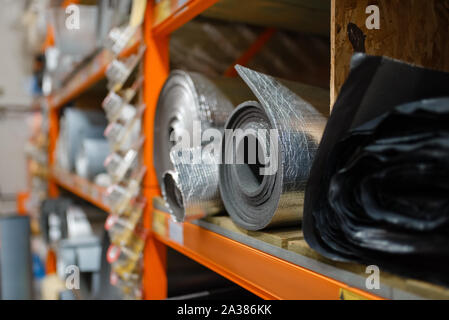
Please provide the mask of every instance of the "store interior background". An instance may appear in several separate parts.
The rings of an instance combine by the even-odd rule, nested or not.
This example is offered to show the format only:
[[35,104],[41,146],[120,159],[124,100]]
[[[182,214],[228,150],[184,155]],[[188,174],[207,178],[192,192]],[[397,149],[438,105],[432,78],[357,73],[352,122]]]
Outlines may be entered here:
[[29,110],[32,102],[32,53],[29,49],[26,39],[27,35],[24,23],[24,9],[27,1],[21,0],[0,0],[0,6],[7,9],[0,10],[0,137],[1,154],[0,165],[0,214],[9,214],[16,211],[16,194],[27,189],[27,174],[26,169],[25,146],[30,134],[30,122],[32,118],[33,112]]
[[[0,218],[21,214],[30,219],[30,276],[28,284],[33,283],[32,299],[147,299],[223,297],[246,300],[269,299],[323,299],[364,298],[407,299],[424,298],[449,299],[449,290],[443,283],[429,280],[431,264],[422,266],[424,277],[414,277],[412,265],[397,260],[398,267],[382,279],[382,291],[365,287],[367,261],[338,261],[311,246],[303,229],[305,181],[301,181],[301,203],[291,206],[296,220],[270,228],[244,228],[229,212],[233,201],[217,193],[222,211],[209,214],[201,211],[201,221],[175,221],[173,212],[161,192],[163,186],[157,166],[168,161],[156,161],[163,153],[158,148],[169,144],[158,136],[153,115],[159,109],[169,110],[171,106],[165,105],[161,89],[173,76],[175,70],[185,70],[183,81],[189,82],[189,74],[195,72],[207,79],[236,80],[248,91],[248,82],[244,83],[233,67],[246,56],[243,63],[250,71],[316,88],[325,109],[315,108],[326,118],[318,134],[320,138],[340,90],[350,74],[350,61],[357,49],[344,26],[357,26],[364,35],[366,54],[394,58],[385,64],[403,63],[407,71],[417,65],[434,70],[449,71],[449,47],[442,32],[449,24],[449,0],[411,1],[399,11],[397,1],[373,0],[381,9],[381,29],[372,30],[365,27],[366,5],[359,0],[251,0],[254,16],[242,14],[234,20],[236,0],[203,0],[211,5],[187,19],[182,7],[171,9],[183,18],[179,26],[166,16],[149,28],[141,28],[149,17],[144,15],[121,53],[113,52],[104,41],[74,63],[63,81],[57,81],[56,89],[45,97],[37,84],[41,71],[36,72],[36,64],[48,47],[46,31],[50,24],[45,14],[27,15],[27,9],[31,2],[35,11],[46,12],[51,5],[64,12],[62,0],[0,0],[0,71]],[[101,132],[103,141],[106,126],[121,121],[109,118],[104,102],[113,90],[108,68],[129,58],[136,61],[122,88],[130,87],[141,80],[131,100],[119,106],[131,106],[140,129],[133,145],[127,150],[111,149],[107,156],[118,154],[121,158],[130,149],[136,148],[136,160],[118,181],[96,179],[111,173],[104,167],[92,177],[84,177],[75,169],[65,169],[59,156],[67,150],[56,148],[66,137],[63,131],[67,113],[74,110],[100,112],[105,127]],[[68,199],[71,207],[81,208],[93,229],[75,241],[93,238],[95,267],[83,272],[82,292],[66,288],[64,269],[73,262],[63,254],[74,250],[68,236],[49,240],[49,228],[41,227],[51,220],[40,205],[48,200],[62,203]],[[136,277],[118,284],[114,262],[105,261],[110,248],[120,247],[111,240],[113,232],[105,227],[110,218],[129,217],[108,202],[116,196],[110,187],[133,185],[129,181],[138,181],[135,195],[127,200],[126,210],[139,212],[130,232],[137,240],[134,269],[128,273]],[[44,171],[32,170],[29,148],[31,139],[38,141],[43,136],[46,143],[38,144],[45,159]],[[280,13],[268,25],[266,11],[277,6]],[[81,1],[84,5],[115,4],[120,0]],[[175,100],[181,95],[172,92],[176,106],[187,108],[196,103]],[[394,86],[389,76],[379,72],[382,85]],[[42,183],[33,197],[33,175],[38,176]],[[258,100],[252,96],[229,104],[235,107],[245,102]],[[162,118],[165,132],[170,132],[172,124]],[[155,51],[144,50],[150,41],[157,45]],[[231,3],[229,11],[220,9],[219,3]],[[307,90],[294,94],[302,100],[308,94]],[[239,190],[240,184],[233,180],[233,190]],[[19,200],[22,193],[30,197],[24,201]],[[67,71],[58,62],[57,71]],[[409,21],[426,21],[423,26]],[[200,92],[193,84],[188,90]],[[298,167],[310,165],[298,161]],[[336,217],[330,210],[326,217]],[[124,18],[131,20],[129,11]],[[145,104],[147,109],[137,112]],[[29,21],[38,16],[40,21]],[[421,69],[409,72],[419,74]],[[272,214],[278,212],[275,204]],[[260,1],[268,5],[259,7]]]

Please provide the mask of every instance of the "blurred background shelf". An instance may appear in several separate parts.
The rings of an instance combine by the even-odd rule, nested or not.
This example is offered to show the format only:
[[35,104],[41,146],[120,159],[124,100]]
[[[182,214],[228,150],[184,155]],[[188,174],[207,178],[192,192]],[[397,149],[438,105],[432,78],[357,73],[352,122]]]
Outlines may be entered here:
[[99,208],[107,212],[111,211],[109,207],[106,203],[106,188],[101,187],[77,175],[56,167],[53,167],[51,171],[51,176],[54,181],[58,185],[62,187],[66,190],[87,201]]
[[[74,99],[104,78],[108,66],[112,61],[114,57],[110,51],[106,49],[103,49],[85,62],[81,68],[75,71],[74,75],[70,79],[66,85],[55,93],[48,97],[48,103],[51,109],[59,109]],[[128,47],[119,54],[119,58],[125,58],[137,52],[141,42],[141,34],[137,33],[132,39]]]

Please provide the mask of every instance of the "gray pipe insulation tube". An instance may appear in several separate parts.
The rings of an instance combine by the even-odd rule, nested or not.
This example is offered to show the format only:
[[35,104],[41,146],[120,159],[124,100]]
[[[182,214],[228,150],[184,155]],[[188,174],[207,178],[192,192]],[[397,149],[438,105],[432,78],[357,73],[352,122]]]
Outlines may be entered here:
[[[267,227],[297,224],[301,221],[305,187],[309,172],[326,123],[326,117],[316,109],[325,110],[329,108],[328,95],[324,90],[304,85],[298,85],[294,94],[286,85],[271,77],[237,65],[238,73],[248,85],[259,101],[249,101],[242,104],[236,109],[227,121],[224,139],[222,145],[222,155],[223,161],[219,169],[219,188],[226,210],[237,225],[249,230],[260,230]],[[248,151],[252,142],[257,156],[250,160]],[[239,138],[235,133],[237,129],[244,131]],[[268,156],[269,160],[257,157],[261,154]],[[238,155],[245,161],[236,161]]]
[[1,297],[4,300],[28,300],[32,299],[32,266],[30,236],[30,221],[29,217],[23,217],[14,215],[0,218],[0,241],[1,245],[0,252],[0,261],[1,265],[0,269]]
[[[175,169],[166,171],[163,176],[162,193],[171,213],[178,222],[183,222],[187,220],[194,220],[218,213],[223,211],[224,207],[220,197],[218,186],[218,164],[212,154],[207,152],[202,152],[201,147],[185,150],[188,160],[192,159],[195,152],[201,153],[201,160],[197,163],[193,163],[176,158],[176,150],[171,152],[171,159]],[[217,145],[217,153],[219,149]]]
[[[209,141],[203,142],[199,135],[199,146],[193,143],[194,136],[213,128],[218,130],[221,138],[224,124],[235,106],[244,101],[254,97],[251,92],[241,79],[235,78],[228,78],[210,79],[198,73],[176,70],[171,73],[162,90],[158,102],[155,119],[154,144],[154,164],[161,189],[173,215],[180,221],[192,219],[216,213],[223,209],[218,190],[218,163],[203,163],[199,164],[179,163],[174,166],[173,157],[170,153],[177,140],[187,135],[190,140],[185,151],[189,153],[193,152],[196,147],[201,153],[201,147],[212,143]],[[217,154],[221,148],[216,147]]]

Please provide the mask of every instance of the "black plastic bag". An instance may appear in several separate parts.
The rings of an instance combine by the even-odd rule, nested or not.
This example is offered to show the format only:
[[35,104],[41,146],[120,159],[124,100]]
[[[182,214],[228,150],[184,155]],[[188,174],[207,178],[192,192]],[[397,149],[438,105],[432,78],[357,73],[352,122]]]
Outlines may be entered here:
[[386,270],[449,285],[449,276],[446,265],[449,260],[449,74],[416,67],[386,58],[356,54],[352,60],[352,68],[334,107],[314,162],[306,191],[303,226],[304,236],[309,245],[323,255],[334,260],[375,264]]

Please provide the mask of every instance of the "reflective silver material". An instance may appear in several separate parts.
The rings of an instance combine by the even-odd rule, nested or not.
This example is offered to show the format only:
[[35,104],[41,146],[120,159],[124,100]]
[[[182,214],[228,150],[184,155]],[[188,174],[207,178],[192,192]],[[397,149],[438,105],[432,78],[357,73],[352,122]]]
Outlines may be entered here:
[[202,132],[209,128],[215,128],[222,129],[228,117],[235,106],[251,97],[251,93],[240,79],[225,79],[211,80],[202,75],[197,73],[176,70],[171,73],[162,90],[159,99],[156,112],[154,126],[154,164],[160,186],[163,182],[162,176],[166,171],[174,169],[170,159],[170,150],[183,133],[188,133],[191,140],[189,146],[194,147],[192,139],[200,139],[201,145],[201,136],[193,136],[195,122],[200,126]]
[[[163,178],[162,193],[166,202],[168,203],[170,212],[178,222],[183,222],[187,220],[194,220],[198,219],[221,212],[224,208],[220,196],[218,186],[218,165],[215,158],[211,152],[204,152],[201,147],[184,150],[185,158],[190,161],[183,161],[177,157],[177,151],[172,151],[170,155],[172,163],[174,164],[175,170],[170,170],[164,173]],[[201,156],[201,160],[197,163],[191,161],[196,153]],[[219,145],[215,150],[219,151]]]
[[[274,226],[299,224],[301,219],[306,181],[326,123],[326,118],[318,110],[329,109],[328,91],[304,85],[297,85],[294,93],[283,83],[271,77],[237,65],[237,71],[256,96],[259,102],[249,101],[242,104],[233,112],[224,129],[242,129],[248,142],[252,139],[257,142],[257,152],[269,155],[270,161],[259,161],[251,162],[246,159],[241,165],[226,158],[235,151],[237,157],[242,151],[248,153],[249,143],[240,146],[235,136],[229,136],[226,131],[222,146],[222,152],[225,161],[219,168],[220,191],[225,207],[235,223],[248,230],[258,230]],[[268,139],[263,140],[264,135],[252,136],[251,132],[259,132],[260,129],[265,129],[267,133],[274,129],[276,134]],[[263,174],[263,170],[271,166],[278,169],[268,174]]]

